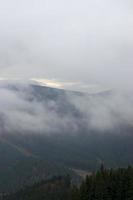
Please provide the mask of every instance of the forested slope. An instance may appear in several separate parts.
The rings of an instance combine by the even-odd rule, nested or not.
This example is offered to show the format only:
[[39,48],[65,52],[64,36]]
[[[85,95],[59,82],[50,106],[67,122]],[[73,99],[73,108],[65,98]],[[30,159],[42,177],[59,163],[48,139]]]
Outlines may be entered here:
[[78,186],[71,184],[71,181],[70,176],[58,177],[54,177],[51,180],[38,183],[31,187],[26,188],[20,191],[15,194],[12,194],[4,198],[4,200],[58,200],[93,200],[133,200],[133,168],[129,166],[128,168],[110,169],[109,170],[105,169],[103,165],[102,165],[100,170],[90,176],[87,176],[85,180],[82,182],[80,186]]

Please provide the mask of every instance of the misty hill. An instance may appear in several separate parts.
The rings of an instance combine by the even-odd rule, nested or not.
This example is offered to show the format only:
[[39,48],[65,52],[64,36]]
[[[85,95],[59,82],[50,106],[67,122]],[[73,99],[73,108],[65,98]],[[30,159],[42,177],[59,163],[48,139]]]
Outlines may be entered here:
[[133,199],[133,168],[129,166],[129,167],[125,169],[121,168],[117,169],[111,169],[109,170],[105,169],[103,165],[102,165],[100,170],[91,175],[86,177],[82,183],[77,187],[77,186],[71,184],[71,181],[69,176],[59,177],[53,177],[51,180],[47,181],[43,181],[30,187],[26,187],[25,189],[21,190],[14,194],[12,194],[2,199],[11,200],[21,200],[19,199],[28,200],[57,200],[55,199],[62,200],[99,200],[103,199],[118,200]]
[[19,158],[14,160],[14,162],[7,161],[9,162],[5,164],[4,161],[4,156],[5,155],[1,156],[2,161],[0,163],[0,188],[1,192],[11,192],[15,191],[20,188],[22,188],[26,185],[30,185],[39,181],[47,179],[55,175],[66,174],[70,171],[63,166],[56,164],[58,163],[47,161],[49,160],[43,160],[35,158],[30,157],[26,158],[19,156]]
[[45,159],[35,155],[26,148],[23,147],[18,144],[16,145],[14,141],[14,143],[5,139],[0,139],[0,191],[3,192],[13,192],[27,185],[31,185],[38,182],[42,180],[46,180],[54,176],[60,175],[73,174],[68,168],[63,165],[58,163],[51,159],[50,160],[46,158]]
[[8,196],[3,197],[3,199],[8,200],[17,200],[21,199],[26,200],[46,200],[60,200],[65,199],[63,200],[68,200],[70,195],[70,177],[68,176],[56,176],[46,181],[43,181],[33,185],[34,186],[24,188],[24,189],[19,191],[16,193],[12,194]]
[[72,173],[72,169],[81,169],[89,171],[94,171],[103,163],[108,167],[124,167],[133,163],[133,130],[130,116],[124,108],[126,102],[129,110],[129,101],[121,100],[121,108],[118,103],[119,103],[120,97],[116,96],[110,91],[94,94],[84,94],[84,93],[68,91],[34,85],[29,86],[20,84],[3,84],[0,88],[1,96],[0,103],[1,107],[0,114],[0,148],[0,192],[9,191],[37,182],[42,179],[44,180],[52,176],[57,175]]

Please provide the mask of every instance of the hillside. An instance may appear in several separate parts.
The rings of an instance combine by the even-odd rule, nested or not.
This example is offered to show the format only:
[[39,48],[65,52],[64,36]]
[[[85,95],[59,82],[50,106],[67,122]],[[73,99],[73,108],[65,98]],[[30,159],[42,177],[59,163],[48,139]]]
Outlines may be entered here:
[[58,200],[56,199],[62,200],[62,199],[66,200],[69,198],[70,188],[70,181],[69,177],[65,176],[66,177],[60,177],[62,176],[56,177],[56,176],[51,179],[47,181],[43,181],[30,187],[24,188],[26,189],[21,190],[14,194],[12,194],[4,198],[6,200],[21,200],[19,199],[28,200],[43,200],[41,199],[48,200]]
[[111,200],[132,200],[133,198],[133,169],[132,167],[115,169],[115,170],[111,169],[109,170],[105,169],[103,165],[102,165],[100,170],[89,176],[86,176],[86,179],[81,183],[79,187],[72,185],[69,176],[61,177],[55,177],[52,179],[48,181],[38,183],[31,187],[28,187],[4,198],[6,200],[22,200],[20,199],[27,200],[60,200],[64,199],[65,200],[102,200],[100,199]]
[[[110,118],[112,115],[113,123],[109,129],[103,121],[106,119],[101,119],[97,105],[97,104],[103,107],[103,102],[109,103],[113,95],[110,91],[94,94],[84,94],[84,93],[68,91],[45,87],[35,85],[27,86],[23,85],[5,84],[0,87],[1,92],[7,95],[6,99],[1,100],[3,105],[0,114],[0,192],[8,192],[19,189],[25,185],[30,185],[41,180],[41,179],[45,180],[51,176],[69,174],[74,173],[69,169],[73,168],[77,170],[85,170],[91,172],[97,170],[102,163],[104,163],[106,167],[125,167],[133,163],[133,133],[133,127],[125,121],[119,122],[113,109],[106,111]],[[100,127],[96,126],[100,123]],[[93,118],[93,124],[92,121],[92,114]],[[92,107],[94,111],[92,112]],[[101,125],[103,126],[101,130]]]

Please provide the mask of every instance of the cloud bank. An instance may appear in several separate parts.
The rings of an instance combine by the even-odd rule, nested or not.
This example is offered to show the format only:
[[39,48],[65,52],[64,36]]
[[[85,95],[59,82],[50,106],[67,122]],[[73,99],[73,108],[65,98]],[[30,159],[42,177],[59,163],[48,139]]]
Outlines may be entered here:
[[83,133],[91,133],[92,130],[99,133],[112,132],[117,134],[122,127],[127,127],[129,128],[133,126],[133,112],[132,108],[133,104],[133,96],[119,94],[108,92],[91,95],[78,93],[69,92],[65,92],[61,90],[52,89],[38,86],[25,85],[21,84],[19,85],[5,84],[0,87],[0,92],[1,96],[0,101],[0,133],[2,134],[6,133],[31,134],[42,134],[47,135],[64,134],[69,135]]
[[[132,126],[133,122],[132,101],[132,90],[133,81],[132,77],[133,71],[133,58],[132,54],[133,50],[133,4],[131,0],[60,0],[25,0],[21,1],[15,0],[0,0],[0,79],[24,80],[25,86],[19,86],[19,89],[12,88],[8,85],[0,87],[0,131],[13,132],[40,132],[55,133],[61,130],[75,132],[82,129],[87,130],[91,129],[105,131],[123,125]],[[109,95],[101,96],[94,94],[92,96],[84,95],[74,95],[69,93],[63,97],[62,95],[57,98],[46,99],[42,100],[41,95],[31,87],[26,84],[30,80],[35,80],[40,84],[57,88],[93,93],[97,93],[111,88],[113,92]]]

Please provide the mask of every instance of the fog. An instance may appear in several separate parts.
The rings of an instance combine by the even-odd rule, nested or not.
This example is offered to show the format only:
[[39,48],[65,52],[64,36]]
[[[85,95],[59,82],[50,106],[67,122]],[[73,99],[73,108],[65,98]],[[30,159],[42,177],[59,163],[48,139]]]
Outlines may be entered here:
[[[132,54],[133,50],[133,4],[131,0],[67,0],[27,0],[19,1],[21,0],[4,1],[0,0],[0,80],[18,80],[23,83],[21,86],[16,82],[17,87],[19,86],[19,92],[17,92],[6,85],[0,86],[0,132],[11,132],[48,133],[67,132],[68,128],[71,132],[76,133],[83,128],[87,130],[94,129],[102,132],[124,125],[131,127],[133,123],[133,103],[132,90],[133,81],[132,77],[133,71],[133,58]],[[62,99],[57,101],[51,100],[48,102],[38,101],[35,94],[33,96],[33,89],[28,83],[31,79],[44,85],[64,89],[85,92],[82,96],[75,95],[68,93],[65,98],[68,104],[72,106],[77,115],[72,112],[66,112],[61,114],[58,110],[63,103]],[[110,91],[110,95],[99,96],[98,93],[104,91]],[[88,93],[98,94],[90,97],[88,97]]]
[[[129,95],[123,95],[123,93],[114,93],[109,91],[107,92],[97,94],[89,95],[85,93],[75,93],[68,91],[64,92],[63,90],[48,90],[44,87],[41,87],[41,93],[40,90],[40,86],[35,86],[27,84],[20,84],[16,83],[12,84],[7,83],[1,84],[0,91],[1,96],[0,101],[0,134],[4,134],[8,133],[13,134],[15,133],[20,134],[33,134],[54,135],[58,134],[71,135],[77,135],[80,133],[84,134],[85,133],[89,134],[93,131],[102,134],[106,132],[106,134],[111,133],[115,134],[119,134],[119,130],[123,128],[123,127],[132,128],[133,122],[133,112],[132,108],[133,104],[133,96]],[[126,130],[123,134],[127,134]]]
[[6,0],[4,1],[0,0],[0,25],[1,29],[0,34],[0,71],[1,77],[29,79],[34,78],[38,79],[42,78],[53,79],[70,82],[79,82],[86,85],[98,85],[102,88],[107,88],[132,90],[133,58],[132,54],[133,48],[133,4],[131,0],[95,0],[91,1],[85,0],[71,0],[66,1],[62,0],[32,0],[24,1],[11,0],[13,1]]

